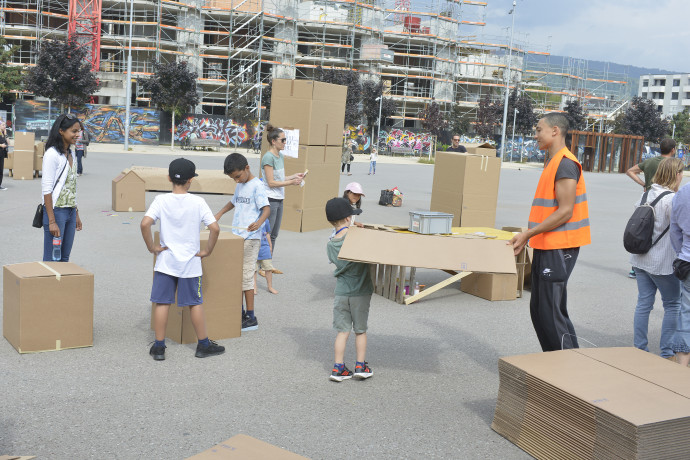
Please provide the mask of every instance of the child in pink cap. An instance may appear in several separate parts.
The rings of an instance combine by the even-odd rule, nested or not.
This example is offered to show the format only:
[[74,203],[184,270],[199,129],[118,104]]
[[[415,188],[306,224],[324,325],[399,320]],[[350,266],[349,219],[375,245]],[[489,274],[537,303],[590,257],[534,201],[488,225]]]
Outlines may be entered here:
[[[361,209],[361,198],[365,196],[362,186],[356,182],[352,182],[347,184],[344,191],[343,198],[347,199],[351,205],[353,209]],[[352,216],[352,224],[353,224],[359,227],[363,227],[363,223],[355,222],[355,216]]]

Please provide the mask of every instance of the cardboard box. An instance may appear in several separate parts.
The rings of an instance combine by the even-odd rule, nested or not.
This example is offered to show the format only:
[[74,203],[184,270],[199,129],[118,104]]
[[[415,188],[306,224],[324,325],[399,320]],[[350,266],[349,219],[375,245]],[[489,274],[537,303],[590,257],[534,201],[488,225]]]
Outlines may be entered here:
[[[199,175],[193,179],[189,192],[198,193],[233,194],[237,183],[223,173],[222,169],[216,170],[197,170],[195,172]],[[168,168],[163,168],[140,166],[133,166],[122,171],[123,174],[133,170],[141,178],[145,181],[145,187],[146,191],[155,191],[170,192],[172,189],[172,184],[169,180],[168,175]]]
[[305,169],[310,169],[310,174],[313,166],[329,164],[339,169],[341,162],[342,148],[339,146],[314,146],[300,145],[298,151],[298,158],[285,157],[285,168],[289,175],[298,172],[304,172]]
[[325,229],[332,228],[331,224],[326,220],[325,207],[325,202],[323,206],[313,207],[304,209],[284,206],[283,211],[283,216],[281,224],[281,230],[285,230],[297,232],[306,232]]
[[249,436],[240,434],[233,437],[201,453],[188,458],[188,460],[264,460],[268,459],[275,460],[297,460],[306,458]]
[[142,212],[146,211],[145,196],[145,181],[132,170],[127,173],[123,173],[112,180],[112,207],[113,211],[124,212]]
[[303,187],[299,186],[289,186],[284,188],[285,194],[284,207],[290,207],[298,209],[321,207],[325,217],[325,205],[328,200],[339,195],[339,169],[336,165],[315,165],[310,167],[308,175],[304,179],[305,184]]
[[467,153],[488,156],[492,157],[496,157],[496,148],[489,143],[481,143],[479,144],[464,144],[467,150]]
[[[241,286],[244,245],[244,239],[229,232],[221,231],[217,242],[211,255],[202,260],[202,293],[207,332],[210,339],[217,340],[239,337],[241,332],[242,292]],[[191,322],[189,308],[181,308],[174,304],[169,309],[166,337],[179,343],[196,343],[197,337]],[[205,248],[209,234],[207,230],[201,233],[201,248]],[[159,243],[159,232],[155,232],[154,236],[155,244]],[[153,314],[150,326],[153,330]]]
[[451,152],[437,152],[435,162],[430,210],[450,213],[454,215],[453,222],[453,227],[494,227],[497,203],[501,164],[499,159],[495,157]]
[[14,143],[14,150],[24,150],[33,151],[35,142],[35,136],[33,132],[15,132]]
[[45,150],[45,142],[36,142],[34,145],[34,171],[42,171],[42,163],[43,157]]
[[3,266],[3,335],[19,353],[35,352],[92,346],[93,340],[94,275],[73,263],[57,262],[32,262]]
[[461,279],[460,286],[461,291],[492,301],[505,300],[515,300],[517,297],[517,274],[481,273],[473,273]]
[[479,239],[410,233],[391,232],[365,228],[351,227],[339,254],[339,259],[396,266],[491,273],[516,273],[516,265],[512,248],[505,241],[489,239]]
[[32,146],[30,150],[18,150],[16,148],[13,152],[12,173],[13,171],[12,177],[17,180],[32,180],[34,177],[34,151]]
[[690,373],[688,369],[650,353],[631,347],[627,348],[595,348],[575,349],[500,358],[499,363],[500,384],[492,429],[536,458],[576,458],[687,459],[690,448],[690,439],[687,435],[690,424]]
[[338,146],[342,145],[347,87],[343,86],[308,80],[294,80],[274,79],[272,85],[270,123],[274,126],[287,129],[300,129],[299,145],[325,145]]

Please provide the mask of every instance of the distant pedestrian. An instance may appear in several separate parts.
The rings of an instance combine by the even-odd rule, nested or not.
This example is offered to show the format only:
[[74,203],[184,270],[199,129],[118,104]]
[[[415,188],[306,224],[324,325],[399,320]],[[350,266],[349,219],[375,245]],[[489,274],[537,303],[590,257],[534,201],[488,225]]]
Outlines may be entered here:
[[4,160],[8,155],[8,143],[7,139],[6,126],[4,122],[0,122],[0,191],[4,191],[8,189],[4,187],[3,188],[2,184],[4,173]]
[[460,140],[460,136],[456,134],[452,136],[452,142],[451,146],[445,151],[464,153],[468,152],[465,146],[459,144]]
[[76,147],[77,167],[77,175],[80,176],[83,174],[82,158],[86,158],[87,151],[87,147],[90,143],[90,139],[88,133],[85,128],[82,128],[77,139],[75,149]]
[[376,147],[372,147],[370,155],[370,164],[369,175],[371,175],[373,169],[373,173],[375,176],[376,172],[376,165],[378,157],[378,150]]
[[348,144],[344,146],[341,157],[341,174],[345,174],[345,170],[347,167],[347,175],[351,175],[350,169],[351,165],[351,161],[353,160],[353,154],[352,145]]

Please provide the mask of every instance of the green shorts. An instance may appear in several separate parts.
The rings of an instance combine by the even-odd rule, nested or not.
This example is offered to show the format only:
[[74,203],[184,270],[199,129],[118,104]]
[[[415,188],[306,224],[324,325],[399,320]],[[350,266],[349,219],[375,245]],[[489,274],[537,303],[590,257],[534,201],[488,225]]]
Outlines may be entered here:
[[333,319],[333,328],[340,332],[349,332],[353,329],[355,333],[363,333],[367,331],[367,325],[371,298],[371,294],[367,295],[350,297],[351,296],[335,296],[334,302]]

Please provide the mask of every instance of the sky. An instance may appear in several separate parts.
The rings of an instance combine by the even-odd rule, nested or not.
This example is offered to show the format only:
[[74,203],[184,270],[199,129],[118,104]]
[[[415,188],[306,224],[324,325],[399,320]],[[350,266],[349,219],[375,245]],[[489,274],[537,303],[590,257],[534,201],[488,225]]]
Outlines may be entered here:
[[[659,69],[690,74],[690,28],[687,23],[690,16],[690,0],[517,0],[514,40],[531,43],[534,50],[545,51],[550,43],[550,54]],[[484,32],[487,36],[509,37],[512,18],[508,13],[512,6],[512,0],[484,0],[487,2]],[[469,33],[479,33],[478,27],[463,29]],[[459,32],[464,35],[462,25]]]

